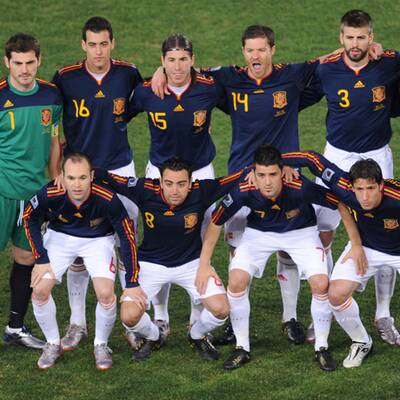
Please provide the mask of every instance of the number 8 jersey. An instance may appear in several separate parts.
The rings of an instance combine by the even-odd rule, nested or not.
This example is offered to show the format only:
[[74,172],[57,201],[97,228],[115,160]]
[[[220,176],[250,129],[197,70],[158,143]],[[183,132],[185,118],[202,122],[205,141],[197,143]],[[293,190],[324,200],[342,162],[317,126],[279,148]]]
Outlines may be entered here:
[[53,81],[61,91],[64,103],[63,121],[64,135],[66,139],[65,154],[77,151],[86,153],[90,158],[94,166],[110,170],[116,169],[129,164],[132,160],[132,152],[128,142],[127,131],[128,116],[127,111],[129,99],[137,85],[142,79],[139,72],[135,66],[125,62],[112,59],[109,70],[100,81],[89,73],[84,61],[60,69],[53,77]]

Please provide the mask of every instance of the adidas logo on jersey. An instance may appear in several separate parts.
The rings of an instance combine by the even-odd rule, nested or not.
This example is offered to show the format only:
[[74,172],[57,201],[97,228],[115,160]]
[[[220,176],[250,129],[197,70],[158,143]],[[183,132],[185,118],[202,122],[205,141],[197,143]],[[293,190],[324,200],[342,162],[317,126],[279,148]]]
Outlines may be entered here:
[[184,110],[184,109],[179,103],[174,109],[173,111],[176,112],[183,112]]
[[105,97],[104,93],[100,90],[96,93],[95,98],[105,98]]
[[365,86],[362,81],[359,80],[359,82],[358,80],[354,86],[354,88],[365,88]]
[[4,103],[3,107],[6,108],[12,107],[15,105],[9,100],[8,100]]
[[281,210],[281,208],[279,207],[280,206],[276,204],[272,206],[271,209],[276,210]]

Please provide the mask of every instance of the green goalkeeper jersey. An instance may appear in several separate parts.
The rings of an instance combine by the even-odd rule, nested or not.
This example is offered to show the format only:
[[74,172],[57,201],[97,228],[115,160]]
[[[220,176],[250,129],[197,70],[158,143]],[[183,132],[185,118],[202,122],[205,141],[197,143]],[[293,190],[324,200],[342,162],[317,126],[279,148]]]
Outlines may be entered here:
[[49,159],[52,137],[58,135],[58,126],[62,108],[62,98],[57,88],[52,83],[36,79],[34,88],[29,91],[21,92],[11,86],[9,79],[3,77],[0,81],[0,195],[11,199],[24,200],[28,199],[46,183],[46,170]]

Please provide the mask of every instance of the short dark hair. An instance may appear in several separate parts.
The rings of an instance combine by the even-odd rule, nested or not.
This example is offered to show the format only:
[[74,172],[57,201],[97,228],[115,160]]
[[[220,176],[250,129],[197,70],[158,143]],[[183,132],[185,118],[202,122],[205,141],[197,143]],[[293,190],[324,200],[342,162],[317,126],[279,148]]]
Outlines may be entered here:
[[192,173],[192,169],[189,163],[181,158],[179,157],[172,157],[164,162],[159,169],[161,177],[163,177],[163,172],[167,169],[174,171],[180,171],[184,170],[188,171],[189,179],[191,179]]
[[65,173],[65,165],[68,160],[75,164],[75,163],[79,163],[83,161],[84,159],[89,165],[91,170],[93,169],[91,160],[87,154],[80,152],[74,152],[67,154],[64,158],[61,167],[62,168],[62,172]]
[[368,27],[371,34],[373,30],[373,25],[372,20],[370,16],[366,11],[354,9],[349,11],[342,16],[341,21],[341,30],[343,31],[344,26],[355,28]]
[[243,48],[245,45],[245,41],[248,39],[262,38],[266,38],[271,48],[275,45],[275,35],[274,31],[270,28],[266,26],[260,25],[251,25],[246,28],[242,35],[242,44]]
[[113,32],[111,24],[108,20],[102,17],[98,16],[94,16],[87,20],[83,27],[82,32],[82,39],[86,42],[87,38],[86,35],[87,31],[90,31],[96,33],[106,30],[109,32],[109,37],[111,42],[113,39]]
[[17,33],[9,38],[5,46],[5,55],[10,61],[11,57],[11,52],[24,53],[31,51],[34,51],[37,59],[40,55],[40,45],[38,40],[31,35],[24,33]]
[[374,181],[379,184],[383,181],[382,171],[378,163],[374,160],[369,158],[365,160],[360,160],[353,164],[350,170],[349,175],[349,179],[352,184],[358,179],[369,179]]
[[254,164],[262,165],[265,166],[278,165],[281,170],[283,167],[281,152],[276,148],[268,144],[265,144],[258,147],[255,152],[254,157]]
[[193,53],[193,44],[191,40],[185,36],[181,34],[175,34],[170,36],[166,39],[164,41],[162,44],[162,53],[164,58],[165,56],[168,51],[177,50],[177,49],[182,50],[189,52],[192,57]]

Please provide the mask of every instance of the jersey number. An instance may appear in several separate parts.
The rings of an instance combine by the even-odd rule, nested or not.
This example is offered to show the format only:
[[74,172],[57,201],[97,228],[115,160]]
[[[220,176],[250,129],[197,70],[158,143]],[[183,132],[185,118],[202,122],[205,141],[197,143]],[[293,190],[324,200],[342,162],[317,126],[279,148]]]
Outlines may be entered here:
[[72,100],[75,107],[75,114],[76,118],[80,117],[84,117],[85,118],[90,116],[90,112],[88,108],[85,105],[85,100],[83,99],[81,99],[79,105],[77,100],[74,99]]
[[337,93],[340,97],[341,95],[341,100],[339,103],[339,104],[342,108],[346,108],[350,106],[349,95],[349,94],[348,90],[342,89],[337,92]]
[[12,130],[16,129],[15,128],[15,122],[14,113],[13,111],[9,111],[8,115],[9,114],[11,129]]
[[240,93],[232,92],[233,101],[233,105],[234,111],[237,111],[237,106],[238,104],[242,104],[244,108],[244,112],[248,112],[248,94],[241,95],[243,94]]
[[164,112],[149,112],[149,114],[151,118],[154,125],[155,126],[162,130],[166,130],[167,128],[167,122],[165,118],[166,117],[166,113]]
[[145,218],[145,221],[148,227],[152,229],[155,227],[154,222],[154,218],[155,218],[153,214],[149,212],[145,212],[144,214]]

